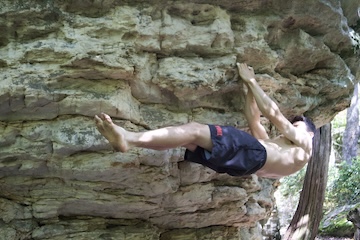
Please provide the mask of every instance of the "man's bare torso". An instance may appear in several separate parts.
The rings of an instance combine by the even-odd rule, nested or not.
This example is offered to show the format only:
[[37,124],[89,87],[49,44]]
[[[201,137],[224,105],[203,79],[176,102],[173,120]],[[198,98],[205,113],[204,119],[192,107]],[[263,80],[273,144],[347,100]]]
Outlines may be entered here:
[[294,144],[289,140],[282,135],[274,139],[258,140],[266,148],[267,154],[267,159],[265,165],[261,169],[256,172],[256,175],[263,177],[272,178],[278,178],[292,174],[304,167],[305,163],[306,165],[312,154],[306,153],[304,149]]

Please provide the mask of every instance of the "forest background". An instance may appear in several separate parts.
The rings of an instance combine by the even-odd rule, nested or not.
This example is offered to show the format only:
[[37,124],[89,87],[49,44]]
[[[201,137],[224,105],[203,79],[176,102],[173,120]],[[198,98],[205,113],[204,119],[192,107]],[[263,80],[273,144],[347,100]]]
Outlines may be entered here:
[[[358,150],[359,140],[359,105],[358,101],[359,97],[358,88],[356,84],[350,107],[348,109],[341,112],[335,117],[331,123],[331,150],[325,195],[322,212],[323,216],[319,229],[319,236],[336,237],[346,239],[353,237],[355,230],[354,224],[347,219],[349,211],[360,207],[360,155]],[[307,169],[303,168],[300,172],[285,178],[280,181],[280,185],[276,193],[278,217],[279,217],[279,226],[280,236],[284,235],[294,214],[298,204],[303,185],[305,176]]]

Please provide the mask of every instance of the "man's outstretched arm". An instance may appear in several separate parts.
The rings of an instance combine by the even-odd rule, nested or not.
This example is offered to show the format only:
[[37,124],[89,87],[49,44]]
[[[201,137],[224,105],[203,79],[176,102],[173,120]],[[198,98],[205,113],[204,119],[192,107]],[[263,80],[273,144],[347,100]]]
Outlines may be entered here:
[[248,90],[246,95],[246,99],[244,112],[250,129],[253,136],[258,139],[267,139],[269,138],[267,133],[263,125],[261,124],[260,119],[261,113],[258,107],[253,94],[250,88],[248,87],[247,86]]
[[259,108],[263,115],[271,121],[278,129],[284,136],[305,150],[311,149],[311,142],[309,142],[308,137],[303,134],[303,133],[298,131],[284,116],[277,105],[261,88],[256,81],[255,76],[254,70],[249,68],[246,64],[237,63],[238,70],[241,77],[247,84],[249,88],[252,92]]

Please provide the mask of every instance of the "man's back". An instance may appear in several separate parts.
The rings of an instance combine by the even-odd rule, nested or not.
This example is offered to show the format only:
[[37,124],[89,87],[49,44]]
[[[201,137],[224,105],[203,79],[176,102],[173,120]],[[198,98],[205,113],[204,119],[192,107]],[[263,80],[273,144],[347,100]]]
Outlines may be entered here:
[[302,148],[296,145],[282,135],[274,139],[258,140],[265,148],[267,152],[267,159],[265,165],[256,173],[258,176],[272,178],[280,178],[294,173],[301,169],[307,163],[311,156],[311,152],[309,153]]

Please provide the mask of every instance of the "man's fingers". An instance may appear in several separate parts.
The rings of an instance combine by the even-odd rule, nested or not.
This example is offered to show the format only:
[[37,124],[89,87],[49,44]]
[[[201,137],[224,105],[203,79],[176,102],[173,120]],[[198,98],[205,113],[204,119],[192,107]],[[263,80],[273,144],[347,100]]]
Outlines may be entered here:
[[239,68],[248,69],[253,70],[253,67],[249,66],[245,63],[236,63]]

